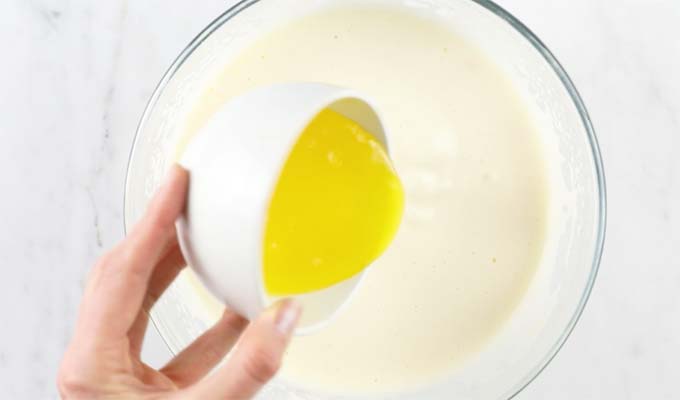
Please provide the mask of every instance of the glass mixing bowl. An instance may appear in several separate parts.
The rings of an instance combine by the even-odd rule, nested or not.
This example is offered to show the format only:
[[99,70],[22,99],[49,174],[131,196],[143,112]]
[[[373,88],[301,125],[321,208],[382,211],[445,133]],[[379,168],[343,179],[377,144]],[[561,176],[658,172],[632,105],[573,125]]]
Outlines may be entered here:
[[[570,79],[552,54],[521,22],[492,2],[479,0],[243,0],[220,16],[195,38],[179,56],[162,79],[148,105],[140,123],[129,160],[125,198],[125,225],[129,228],[139,217],[172,161],[182,124],[190,105],[221,66],[256,38],[284,22],[330,3],[398,3],[451,24],[457,32],[480,48],[511,78],[535,116],[545,143],[550,147],[551,181],[556,187],[552,196],[550,216],[552,227],[543,258],[528,292],[505,327],[480,355],[445,380],[407,393],[388,395],[392,399],[506,399],[514,396],[540,373],[559,350],[574,327],[584,307],[594,282],[602,250],[605,226],[605,183],[598,145],[586,109]],[[151,312],[152,321],[172,352],[176,353],[191,342],[215,321],[215,313],[206,309],[206,298],[192,289],[192,274],[187,270],[175,281]],[[263,399],[332,399],[348,398],[308,393],[278,378],[260,394]],[[364,398],[380,398],[375,393]]]

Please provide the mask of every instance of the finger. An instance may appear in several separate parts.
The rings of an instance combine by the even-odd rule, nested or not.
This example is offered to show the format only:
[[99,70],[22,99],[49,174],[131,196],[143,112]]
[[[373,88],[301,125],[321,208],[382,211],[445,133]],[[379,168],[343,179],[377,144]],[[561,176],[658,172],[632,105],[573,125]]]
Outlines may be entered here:
[[120,337],[128,333],[140,309],[145,296],[149,279],[167,247],[176,237],[174,223],[184,207],[188,182],[188,172],[175,165],[171,170],[165,183],[154,196],[145,215],[125,240],[99,262],[91,287],[85,290],[89,297],[84,299],[86,306],[84,318],[89,322],[90,334],[105,337]]
[[150,279],[146,295],[141,308],[129,332],[128,336],[130,340],[130,349],[133,354],[140,355],[144,337],[147,328],[150,311],[157,301],[186,265],[185,260],[176,241],[167,251],[161,262],[158,263]]
[[149,282],[144,305],[149,310],[155,304],[165,291],[187,265],[178,243],[175,242],[164,257],[158,264],[154,270]]
[[199,381],[221,361],[232,347],[248,324],[248,320],[227,309],[219,321],[170,361],[161,371],[175,383],[180,388],[186,387]]
[[155,262],[149,265],[149,260],[151,255],[158,257],[167,246],[176,239],[175,222],[184,208],[188,183],[188,172],[176,164],[170,170],[164,184],[158,191],[150,203],[145,215],[135,226],[124,242],[128,249],[129,262],[126,268],[132,273],[144,273],[148,278]]
[[290,300],[284,300],[268,310],[248,327],[225,365],[202,381],[188,389],[189,393],[197,398],[249,399],[255,395],[263,385],[269,381],[278,371],[283,354],[290,340],[294,328],[300,316],[301,309],[298,304]]

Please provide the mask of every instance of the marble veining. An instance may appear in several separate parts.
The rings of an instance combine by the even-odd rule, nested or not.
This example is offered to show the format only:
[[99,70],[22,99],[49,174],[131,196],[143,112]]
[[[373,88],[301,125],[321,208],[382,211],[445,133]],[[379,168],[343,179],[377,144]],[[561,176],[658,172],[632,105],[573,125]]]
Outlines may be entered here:
[[[69,340],[86,274],[98,255],[123,237],[122,202],[126,165],[137,122],[158,80],[174,58],[197,32],[234,1],[214,0],[190,1],[166,0],[92,2],[85,0],[6,0],[0,3],[0,184],[0,263],[4,273],[0,301],[3,324],[0,334],[0,397],[11,399],[48,399],[57,397],[54,379],[59,360]],[[680,354],[680,262],[674,251],[680,241],[680,99],[680,27],[680,3],[672,0],[622,0],[614,8],[609,0],[499,0],[500,4],[524,21],[553,51],[571,75],[590,110],[602,149],[609,188],[609,220],[607,242],[601,269],[591,300],[572,337],[547,370],[517,398],[521,399],[677,399],[674,382],[678,375],[673,356]],[[144,354],[152,365],[161,365],[169,355],[155,332],[150,332]]]

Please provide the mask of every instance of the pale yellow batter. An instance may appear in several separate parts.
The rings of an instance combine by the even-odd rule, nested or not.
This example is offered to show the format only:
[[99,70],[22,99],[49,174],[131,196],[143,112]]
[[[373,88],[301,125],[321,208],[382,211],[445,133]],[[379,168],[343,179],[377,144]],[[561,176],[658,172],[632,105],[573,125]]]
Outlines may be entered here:
[[505,76],[483,54],[443,26],[396,9],[350,8],[329,11],[301,19],[256,42],[230,63],[196,105],[189,119],[187,138],[226,100],[255,86],[287,81],[320,81],[353,88],[372,99],[379,108],[390,131],[390,152],[406,189],[406,211],[400,231],[389,249],[371,268],[351,305],[326,329],[315,335],[295,339],[286,357],[282,376],[307,387],[318,387],[330,392],[389,390],[420,384],[452,372],[478,351],[503,327],[525,292],[538,265],[546,233],[548,190],[541,142],[524,103]]

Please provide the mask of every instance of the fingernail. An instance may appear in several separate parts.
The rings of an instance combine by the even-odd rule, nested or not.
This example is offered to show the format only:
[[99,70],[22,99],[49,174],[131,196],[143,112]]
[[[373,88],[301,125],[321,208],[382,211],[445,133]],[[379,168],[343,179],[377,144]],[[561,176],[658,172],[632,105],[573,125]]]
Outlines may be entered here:
[[168,171],[163,180],[160,186],[159,186],[157,195],[160,197],[165,193],[173,188],[173,181],[177,180],[179,175],[183,172],[183,168],[177,164],[174,164]]
[[297,323],[301,314],[301,306],[294,301],[290,299],[282,300],[277,307],[275,322],[276,329],[282,334],[286,336],[291,334]]
[[182,168],[177,164],[173,164],[170,168],[165,177],[163,183],[164,186],[166,186],[175,179],[175,178],[182,170]]
[[157,188],[157,190],[156,194],[159,195],[163,192],[169,189],[171,183],[175,178],[178,172],[177,167],[176,165],[173,165],[166,173],[162,180]]

